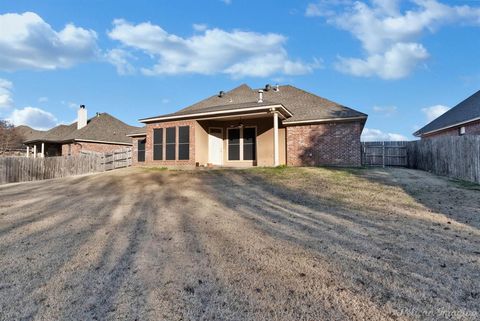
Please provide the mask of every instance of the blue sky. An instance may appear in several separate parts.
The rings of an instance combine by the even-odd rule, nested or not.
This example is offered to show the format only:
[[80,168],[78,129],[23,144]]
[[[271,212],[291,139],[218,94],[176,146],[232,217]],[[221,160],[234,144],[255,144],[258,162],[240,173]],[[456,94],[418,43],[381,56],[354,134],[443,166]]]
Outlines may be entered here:
[[411,133],[432,119],[480,89],[480,2],[428,0],[406,1],[385,0],[365,1],[334,0],[330,1],[247,1],[243,0],[169,1],[59,1],[0,1],[0,118],[45,129],[57,124],[75,121],[78,104],[85,104],[91,116],[96,112],[107,112],[132,125],[139,125],[136,119],[175,111],[221,90],[228,90],[245,82],[253,87],[262,87],[266,84],[290,84],[366,113],[369,117],[364,134],[364,139],[412,139]]

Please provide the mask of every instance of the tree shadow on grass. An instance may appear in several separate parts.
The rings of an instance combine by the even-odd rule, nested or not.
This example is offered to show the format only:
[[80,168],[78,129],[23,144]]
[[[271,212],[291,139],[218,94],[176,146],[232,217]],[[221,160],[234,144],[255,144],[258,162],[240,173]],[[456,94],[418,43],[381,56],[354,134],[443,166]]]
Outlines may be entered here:
[[203,182],[208,194],[240,216],[250,220],[257,227],[272,237],[290,242],[311,250],[324,259],[339,267],[344,280],[355,280],[350,285],[353,292],[364,294],[379,305],[392,307],[399,313],[404,309],[409,309],[409,313],[420,312],[434,319],[441,316],[442,311],[460,310],[468,315],[479,315],[478,300],[479,277],[478,244],[471,232],[455,227],[445,230],[441,228],[432,229],[428,222],[421,217],[402,215],[403,209],[397,213],[386,213],[349,207],[347,203],[332,204],[332,199],[324,199],[316,193],[289,188],[287,184],[275,184],[259,175],[238,171],[221,171],[205,175]]

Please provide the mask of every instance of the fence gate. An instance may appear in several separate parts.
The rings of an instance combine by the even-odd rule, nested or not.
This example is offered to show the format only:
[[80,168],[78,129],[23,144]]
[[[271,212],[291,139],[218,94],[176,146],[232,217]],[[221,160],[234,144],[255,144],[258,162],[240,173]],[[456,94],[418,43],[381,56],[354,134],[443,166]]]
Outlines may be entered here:
[[105,171],[121,168],[127,167],[131,166],[132,162],[132,152],[131,148],[123,149],[103,154],[103,162]]
[[362,142],[362,165],[367,166],[407,166],[407,141],[379,141],[375,142]]

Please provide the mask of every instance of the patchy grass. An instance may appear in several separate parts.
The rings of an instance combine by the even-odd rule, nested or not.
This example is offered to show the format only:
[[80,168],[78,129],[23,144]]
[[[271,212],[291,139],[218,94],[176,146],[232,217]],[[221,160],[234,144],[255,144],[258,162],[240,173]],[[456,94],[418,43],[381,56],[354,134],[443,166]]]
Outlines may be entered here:
[[461,188],[472,190],[480,191],[480,184],[478,184],[471,182],[463,180],[455,179],[450,179],[451,183],[452,182]]
[[152,166],[148,167],[140,167],[143,171],[148,172],[158,172],[166,171],[170,170],[166,167]]
[[273,320],[480,320],[480,192],[425,172],[400,169],[280,168],[237,170],[167,171],[162,168],[132,168],[88,176],[0,186],[0,320]]
[[360,209],[378,211],[382,213],[384,209],[394,203],[400,207],[412,209],[418,209],[419,205],[415,200],[398,185],[385,184],[389,176],[385,171],[377,169],[357,168],[305,168],[284,167],[280,168],[258,168],[246,170],[247,172],[258,176],[272,184],[279,187],[289,187],[290,189],[300,191],[306,195],[310,195],[327,203],[334,206],[342,205],[347,208],[352,209]]

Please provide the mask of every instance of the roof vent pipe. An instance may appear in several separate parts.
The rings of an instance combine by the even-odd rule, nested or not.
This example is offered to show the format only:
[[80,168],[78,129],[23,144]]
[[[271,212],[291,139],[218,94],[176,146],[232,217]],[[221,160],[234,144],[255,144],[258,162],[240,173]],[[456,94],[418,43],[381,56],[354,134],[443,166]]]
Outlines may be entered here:
[[224,94],[224,91],[220,91],[218,95],[219,98],[220,96],[220,98],[224,96],[225,92]]
[[265,91],[269,91],[271,89],[271,85],[270,84],[266,84],[264,89]]
[[279,90],[279,86],[280,85],[276,84],[274,90],[276,92],[280,91]]
[[258,90],[259,97],[258,99],[258,103],[263,103],[263,92],[265,91],[261,90]]

